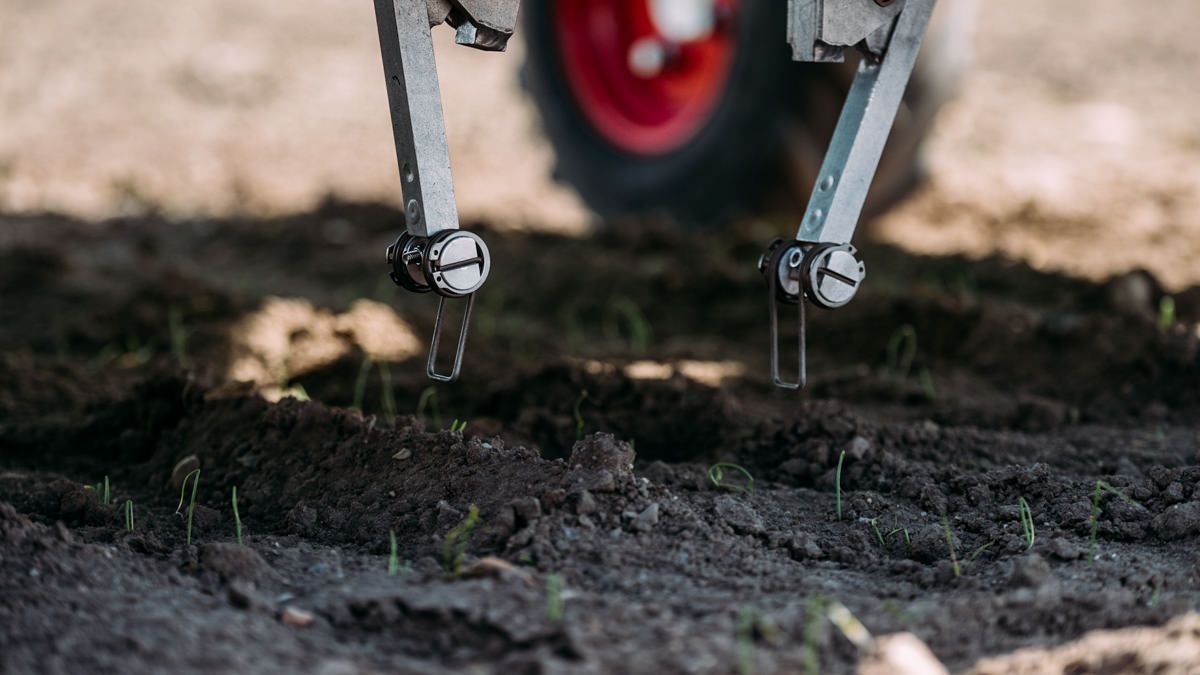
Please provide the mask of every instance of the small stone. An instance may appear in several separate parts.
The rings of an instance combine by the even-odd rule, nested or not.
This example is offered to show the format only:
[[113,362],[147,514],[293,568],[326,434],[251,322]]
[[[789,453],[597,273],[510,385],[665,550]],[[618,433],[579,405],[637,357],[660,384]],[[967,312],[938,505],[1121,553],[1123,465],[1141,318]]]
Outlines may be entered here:
[[285,624],[301,627],[307,626],[311,624],[314,618],[313,614],[309,611],[290,606],[283,608],[280,618]]
[[1182,504],[1177,504],[1165,510],[1151,521],[1151,527],[1160,537],[1170,540],[1180,539],[1192,536],[1200,532],[1200,502],[1189,502]]
[[1046,546],[1046,550],[1054,557],[1061,560],[1068,561],[1075,560],[1084,557],[1085,553],[1083,548],[1063,538],[1054,538],[1049,541]]
[[172,472],[170,480],[171,486],[176,489],[182,489],[183,482],[187,475],[201,467],[200,461],[195,454],[186,456],[177,462]]
[[536,497],[528,496],[513,500],[510,504],[519,522],[528,523],[534,521],[542,515],[542,510],[540,502]]
[[651,530],[657,523],[659,519],[659,506],[657,502],[653,502],[633,518],[632,526],[636,530],[645,532]]
[[1009,578],[1010,584],[1019,587],[1038,588],[1052,579],[1052,572],[1048,563],[1038,553],[1031,553],[1014,558],[1012,571]]
[[612,434],[600,432],[589,436],[577,442],[572,449],[568,465],[585,470],[604,470],[617,475],[631,475],[635,453],[628,443],[617,440]]
[[849,456],[857,460],[861,460],[871,448],[871,442],[867,439],[861,436],[855,436],[850,442],[846,450]]
[[398,460],[406,460],[412,457],[412,450],[409,448],[403,448],[391,456],[392,458]]
[[1148,317],[1153,315],[1153,298],[1158,290],[1156,280],[1147,272],[1143,270],[1135,270],[1117,277],[1111,280],[1107,289],[1108,300],[1113,309],[1124,315]]
[[516,580],[532,586],[533,582],[532,576],[526,571],[501,558],[494,556],[484,556],[462,571],[462,575],[468,578],[493,577],[505,580]]
[[762,520],[754,509],[740,500],[730,496],[723,496],[714,502],[714,509],[716,516],[731,526],[733,530],[741,534],[760,534],[764,528]]
[[576,514],[583,516],[596,512],[598,508],[595,499],[588,490],[584,490],[579,493],[576,504]]
[[824,555],[822,550],[811,535],[805,533],[801,533],[792,537],[789,545],[793,558],[798,560],[811,559],[819,559]]

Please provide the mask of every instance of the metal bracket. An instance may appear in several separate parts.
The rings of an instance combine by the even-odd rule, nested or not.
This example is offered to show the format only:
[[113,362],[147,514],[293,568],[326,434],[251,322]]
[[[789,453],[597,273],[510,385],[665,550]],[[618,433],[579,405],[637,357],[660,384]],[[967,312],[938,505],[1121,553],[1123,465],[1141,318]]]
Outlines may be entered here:
[[[770,364],[772,380],[779,388],[798,389],[806,384],[806,300],[829,310],[846,305],[856,294],[865,276],[865,266],[850,243],[906,88],[936,0],[791,0],[789,4],[789,38],[796,61],[842,61],[844,47],[854,46],[864,53],[794,241],[777,240],[760,260],[760,269],[767,277],[770,308]],[[796,382],[781,378],[779,303],[799,304],[799,368]]]
[[851,240],[910,77],[936,0],[905,0],[880,61],[864,58],[853,81],[796,238],[804,241],[847,243]]
[[405,209],[406,230],[413,236],[427,237],[447,229],[458,229],[459,223],[451,173],[448,147],[433,49],[429,13],[424,2],[417,0],[375,0],[375,8]]

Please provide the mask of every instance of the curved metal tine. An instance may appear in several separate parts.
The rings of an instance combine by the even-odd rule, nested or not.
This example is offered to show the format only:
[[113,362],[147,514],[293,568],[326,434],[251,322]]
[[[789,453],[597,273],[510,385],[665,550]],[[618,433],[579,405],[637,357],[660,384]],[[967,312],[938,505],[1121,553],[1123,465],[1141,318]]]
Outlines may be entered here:
[[778,276],[776,269],[778,256],[772,262],[768,282],[770,325],[770,366],[773,383],[778,387],[792,390],[803,389],[806,384],[806,324],[805,299],[802,294],[798,302],[798,367],[797,380],[793,382],[787,381],[782,378],[780,366],[780,336],[778,314],[777,282]]
[[440,297],[427,363],[427,376],[434,380],[448,383],[456,381],[460,374],[467,336],[469,329],[469,323],[476,294],[472,293],[467,298],[451,372],[447,375],[436,372],[436,362],[442,329],[444,311],[446,300],[445,296]]

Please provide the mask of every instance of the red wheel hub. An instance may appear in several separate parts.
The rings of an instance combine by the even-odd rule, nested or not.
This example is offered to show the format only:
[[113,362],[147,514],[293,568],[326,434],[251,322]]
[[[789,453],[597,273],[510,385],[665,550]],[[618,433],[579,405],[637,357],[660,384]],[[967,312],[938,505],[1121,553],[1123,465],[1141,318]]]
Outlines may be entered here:
[[[728,80],[735,44],[736,0],[715,0],[713,10],[718,17],[711,32],[696,39],[674,44],[660,35],[647,4],[653,0],[557,0],[553,17],[565,78],[584,115],[601,136],[615,146],[630,153],[650,155],[667,153],[682,146],[704,126]],[[649,44],[661,46],[664,59],[661,67],[638,73],[634,71],[632,49]]]

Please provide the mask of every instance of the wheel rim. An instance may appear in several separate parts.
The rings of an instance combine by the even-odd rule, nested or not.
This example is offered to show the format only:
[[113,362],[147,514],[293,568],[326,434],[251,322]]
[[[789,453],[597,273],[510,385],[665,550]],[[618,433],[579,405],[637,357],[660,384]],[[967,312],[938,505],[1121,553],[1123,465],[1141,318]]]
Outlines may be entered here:
[[[565,78],[584,115],[596,132],[612,145],[629,153],[648,155],[664,154],[683,146],[703,128],[726,86],[736,45],[737,0],[713,0],[715,20],[712,30],[697,38],[675,43],[662,36],[652,17],[648,0],[559,0],[554,6],[554,22]],[[657,70],[634,71],[632,49],[649,45],[651,53],[666,53],[665,64]]]

